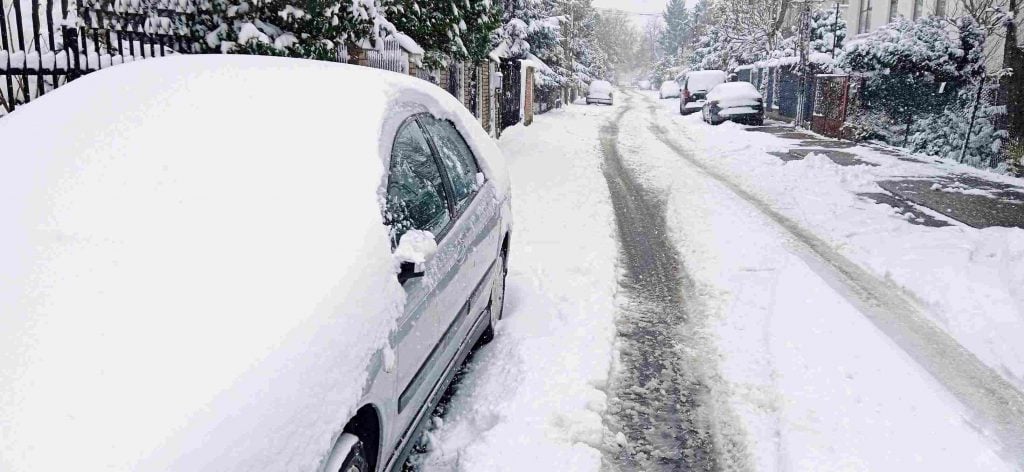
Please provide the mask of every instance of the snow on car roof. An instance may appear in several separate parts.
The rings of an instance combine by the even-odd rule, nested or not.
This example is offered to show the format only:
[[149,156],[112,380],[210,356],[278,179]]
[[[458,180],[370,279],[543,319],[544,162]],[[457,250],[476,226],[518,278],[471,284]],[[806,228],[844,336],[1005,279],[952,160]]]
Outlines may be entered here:
[[714,87],[709,93],[707,97],[708,100],[735,99],[755,99],[762,98],[760,93],[750,82],[729,82],[720,84]]
[[687,87],[691,92],[705,90],[705,91],[717,85],[726,81],[728,76],[724,71],[718,70],[706,70],[702,71],[693,71],[687,73]]
[[[0,339],[0,470],[314,470],[356,405],[368,376],[365,366],[383,345],[403,309],[404,292],[395,279],[389,239],[379,210],[385,164],[379,138],[387,110],[404,101],[418,101],[436,115],[466,124],[473,120],[458,102],[440,89],[416,78],[354,66],[280,58],[218,55],[154,59],[102,70],[55,90],[0,120]],[[485,168],[498,169],[499,152],[471,126],[469,140]],[[507,177],[495,171],[489,177],[507,182]]]
[[612,86],[609,82],[601,80],[595,80],[590,83],[589,88],[589,92],[608,92],[612,90]]

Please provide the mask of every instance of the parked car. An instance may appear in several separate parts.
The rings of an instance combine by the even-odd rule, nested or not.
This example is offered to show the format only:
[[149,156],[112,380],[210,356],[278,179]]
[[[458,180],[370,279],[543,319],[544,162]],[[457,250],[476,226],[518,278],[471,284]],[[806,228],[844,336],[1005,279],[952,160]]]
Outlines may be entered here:
[[[399,471],[424,422],[475,342],[488,339],[502,314],[511,225],[509,183],[502,154],[475,118],[446,91],[414,77],[357,66],[272,57],[195,55],[153,59],[105,69],[80,78],[0,119],[0,262],[0,470],[11,472],[46,470]],[[282,84],[301,84],[283,100],[264,100],[280,94]],[[38,140],[39,129],[60,130]]]
[[676,81],[672,80],[665,80],[661,85],[659,91],[659,98],[663,99],[670,98],[675,98],[680,96],[680,90],[679,85]]
[[651,81],[644,79],[646,80],[639,80],[638,83],[638,88],[641,90],[650,90],[651,88]]
[[612,105],[613,103],[613,87],[609,82],[601,80],[596,80],[590,83],[587,97],[586,98],[586,104],[590,104],[594,103]]
[[692,71],[687,73],[681,85],[680,106],[680,114],[685,115],[700,111],[702,108],[708,92],[713,88],[718,85],[726,82],[728,76],[725,71],[717,70],[706,70],[702,71]]
[[728,120],[760,126],[764,121],[763,97],[752,83],[738,81],[724,83],[716,86],[707,94],[707,98],[702,109],[702,116],[704,121],[716,125]]

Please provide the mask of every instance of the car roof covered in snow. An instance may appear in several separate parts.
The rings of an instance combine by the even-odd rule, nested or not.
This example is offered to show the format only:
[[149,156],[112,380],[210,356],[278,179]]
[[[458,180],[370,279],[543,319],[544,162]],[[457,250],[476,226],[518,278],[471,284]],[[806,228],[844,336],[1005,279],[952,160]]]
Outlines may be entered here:
[[709,90],[715,86],[726,81],[728,77],[726,72],[719,70],[705,70],[701,71],[694,71],[688,72],[686,76],[688,89],[692,92]]
[[708,93],[707,100],[734,99],[757,99],[762,98],[760,92],[749,82],[738,81],[736,82],[728,82],[717,85]]
[[612,91],[612,85],[608,81],[600,80],[594,80],[589,84],[589,88],[590,92],[608,92]]
[[678,91],[680,85],[676,81],[672,80],[666,80],[661,83],[660,88],[662,91],[673,90]]
[[58,89],[0,119],[0,395],[0,470],[314,470],[356,405],[367,379],[366,365],[383,345],[403,308],[404,292],[396,280],[389,239],[380,209],[390,141],[381,137],[389,111],[409,102],[462,125],[474,150],[501,190],[508,188],[497,148],[459,102],[439,88],[412,77],[355,66],[281,58],[217,55],[152,59],[95,72]]

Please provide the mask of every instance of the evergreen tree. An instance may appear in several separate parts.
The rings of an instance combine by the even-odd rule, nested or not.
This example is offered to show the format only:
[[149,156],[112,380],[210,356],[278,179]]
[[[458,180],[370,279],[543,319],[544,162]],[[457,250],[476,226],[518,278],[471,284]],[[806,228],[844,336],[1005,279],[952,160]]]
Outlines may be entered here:
[[685,47],[691,38],[692,29],[693,25],[691,16],[685,5],[685,0],[669,0],[663,15],[665,23],[665,29],[659,41],[663,55],[668,56],[681,56]]
[[335,60],[346,54],[345,50],[347,42],[375,41],[395,30],[385,18],[383,6],[376,0],[345,2],[338,0],[265,0],[250,3],[244,0],[212,0],[199,3],[195,30],[204,37],[210,52],[276,55],[328,60]]
[[392,5],[393,13],[389,15],[397,29],[412,38],[427,51],[425,61],[427,65],[435,67],[449,59],[457,61],[466,60],[481,60],[489,51],[491,34],[500,26],[500,13],[490,0],[467,0],[463,1],[439,0],[396,0]]

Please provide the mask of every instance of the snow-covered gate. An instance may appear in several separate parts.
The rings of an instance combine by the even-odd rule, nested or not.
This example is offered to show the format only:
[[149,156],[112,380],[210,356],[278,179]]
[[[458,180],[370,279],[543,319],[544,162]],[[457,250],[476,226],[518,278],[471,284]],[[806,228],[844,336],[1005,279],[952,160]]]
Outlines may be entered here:
[[72,2],[65,0],[4,0],[0,12],[0,115],[11,112],[18,105],[26,103],[82,75],[114,65],[178,53],[188,53],[197,51],[197,38],[191,36],[189,25],[195,9],[191,2],[174,0],[139,1],[87,0]]
[[521,68],[518,60],[512,59],[503,59],[500,64],[500,69],[502,76],[502,86],[498,102],[499,108],[499,131],[514,125],[520,121],[521,113],[521,97],[520,93],[522,86]]
[[402,47],[401,43],[396,38],[388,37],[380,40],[376,48],[367,49],[366,52],[368,66],[374,68],[387,70],[404,74],[409,74],[410,70],[410,59],[409,55]]
[[849,77],[845,75],[827,74],[818,74],[816,79],[813,103],[814,107],[811,124],[812,130],[823,135],[836,138],[842,138],[842,130],[846,119],[849,100]]

